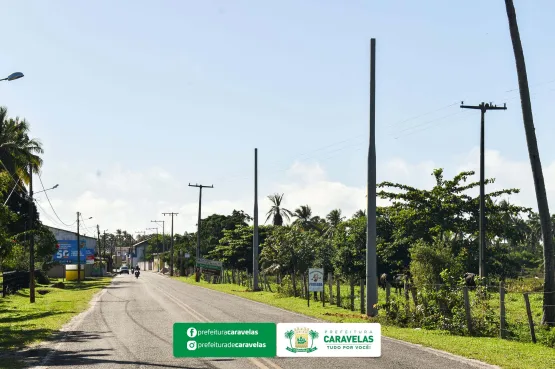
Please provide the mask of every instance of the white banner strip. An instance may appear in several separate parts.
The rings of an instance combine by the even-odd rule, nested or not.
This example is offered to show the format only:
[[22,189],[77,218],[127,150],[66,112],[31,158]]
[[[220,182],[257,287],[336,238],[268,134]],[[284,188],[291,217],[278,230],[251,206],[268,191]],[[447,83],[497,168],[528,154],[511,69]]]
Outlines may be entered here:
[[277,357],[381,357],[381,325],[377,323],[277,323]]

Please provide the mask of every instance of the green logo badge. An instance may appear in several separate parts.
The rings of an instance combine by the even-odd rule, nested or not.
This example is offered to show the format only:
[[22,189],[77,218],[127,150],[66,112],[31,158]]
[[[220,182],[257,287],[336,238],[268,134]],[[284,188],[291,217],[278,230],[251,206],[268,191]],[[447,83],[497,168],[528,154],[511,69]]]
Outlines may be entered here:
[[[286,349],[291,352],[295,353],[302,352],[310,353],[315,351],[318,349],[314,345],[314,340],[318,338],[319,336],[318,332],[311,330],[307,328],[295,328],[297,329],[286,331],[285,336],[289,341],[290,345]],[[310,348],[309,345],[309,339],[310,341]]]

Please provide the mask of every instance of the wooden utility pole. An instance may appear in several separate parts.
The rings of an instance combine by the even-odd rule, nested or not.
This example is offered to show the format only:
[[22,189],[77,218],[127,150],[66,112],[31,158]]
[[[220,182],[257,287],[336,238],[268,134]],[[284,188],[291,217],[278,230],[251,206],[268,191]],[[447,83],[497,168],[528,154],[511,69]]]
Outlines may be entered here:
[[200,238],[201,220],[201,216],[202,194],[202,189],[205,188],[214,188],[213,185],[208,186],[196,184],[194,185],[189,184],[190,187],[195,187],[199,188],[199,205],[198,212],[197,233],[197,244],[196,255],[196,259],[200,258]]
[[99,226],[97,223],[97,236],[98,234],[97,243],[98,253],[100,257],[101,262],[100,264],[101,268],[101,272],[103,268],[102,254],[101,249],[100,232]]
[[555,326],[555,253],[554,249],[552,227],[543,173],[535,131],[524,55],[517,22],[515,8],[512,0],[505,0],[510,32],[515,58],[521,101],[523,120],[529,155],[533,177],[542,231],[542,236],[544,256],[544,280],[543,313],[542,324],[546,324],[551,326]]
[[178,216],[178,213],[175,213],[171,212],[169,213],[163,213],[164,216],[169,215],[171,216],[171,230],[170,257],[170,276],[173,276],[174,268],[174,241],[173,226],[173,222],[174,216]]
[[482,279],[486,277],[485,256],[486,235],[485,214],[485,166],[484,162],[485,140],[485,113],[489,110],[506,110],[506,104],[502,107],[498,107],[490,103],[488,104],[482,102],[479,106],[473,106],[463,105],[465,102],[461,102],[461,108],[466,109],[476,109],[481,111],[480,157],[480,199],[479,222],[479,275]]

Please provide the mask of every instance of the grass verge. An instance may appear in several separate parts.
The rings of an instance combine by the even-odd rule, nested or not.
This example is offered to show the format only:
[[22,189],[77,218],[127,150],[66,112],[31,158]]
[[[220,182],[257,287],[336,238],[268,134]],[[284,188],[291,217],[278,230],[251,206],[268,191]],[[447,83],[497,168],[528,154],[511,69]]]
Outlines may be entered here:
[[[65,289],[61,289],[38,285],[34,304],[29,303],[29,289],[24,289],[15,294],[0,299],[0,353],[8,355],[28,345],[49,339],[65,324],[73,317],[86,309],[93,295],[111,283],[111,277],[84,280],[79,284],[75,282],[65,282]],[[19,364],[14,362],[12,368],[20,368]],[[42,296],[38,291],[49,291]]]
[[[494,338],[454,336],[444,332],[438,331],[404,328],[384,324],[382,319],[378,318],[371,321],[382,323],[382,332],[385,336],[445,351],[454,354],[500,366],[509,369],[520,369],[555,368],[555,350],[541,345],[511,341]],[[321,302],[311,301],[309,308],[307,305],[307,301],[299,298],[289,297],[282,297],[275,293],[263,291],[257,292],[246,291],[245,287],[229,284],[211,284],[201,280],[200,285],[206,288],[238,296],[331,322],[366,322],[370,321],[367,317],[329,304],[323,307]],[[194,281],[194,277],[173,277],[178,280],[193,285],[199,285]]]

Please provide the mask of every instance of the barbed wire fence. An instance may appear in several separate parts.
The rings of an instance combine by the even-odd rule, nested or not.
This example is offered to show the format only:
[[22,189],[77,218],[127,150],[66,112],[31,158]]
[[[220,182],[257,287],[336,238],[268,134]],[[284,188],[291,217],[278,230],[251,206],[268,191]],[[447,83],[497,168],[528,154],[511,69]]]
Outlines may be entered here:
[[[522,342],[540,343],[555,348],[555,329],[541,324],[544,310],[542,284],[539,279],[536,285],[521,286],[514,282],[500,282],[496,284],[465,286],[441,284],[389,284],[384,288],[379,288],[378,308],[382,319],[403,327],[442,330],[458,335],[494,337]],[[262,273],[259,279],[261,289],[270,292],[276,292],[285,297],[296,297],[316,302],[320,305],[331,305],[342,308],[346,311],[342,315],[346,318],[352,317],[363,318],[366,311],[364,294],[366,289],[365,279],[349,278],[327,273],[323,292],[315,293],[308,292],[308,279],[306,274],[289,275],[269,274]],[[246,270],[224,270],[221,282],[252,289],[252,275]],[[550,325],[555,322],[545,322]]]

